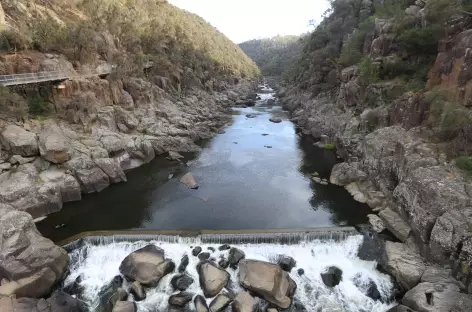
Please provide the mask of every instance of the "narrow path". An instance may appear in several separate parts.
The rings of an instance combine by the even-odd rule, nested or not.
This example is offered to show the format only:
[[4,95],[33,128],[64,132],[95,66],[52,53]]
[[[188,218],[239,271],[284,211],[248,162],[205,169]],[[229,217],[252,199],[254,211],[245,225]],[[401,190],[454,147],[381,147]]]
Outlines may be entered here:
[[0,75],[0,84],[4,86],[22,85],[52,81],[71,80],[98,76],[107,75],[111,73],[111,69],[104,69],[104,70],[87,73],[80,73],[68,71],[48,71],[29,73],[6,75]]

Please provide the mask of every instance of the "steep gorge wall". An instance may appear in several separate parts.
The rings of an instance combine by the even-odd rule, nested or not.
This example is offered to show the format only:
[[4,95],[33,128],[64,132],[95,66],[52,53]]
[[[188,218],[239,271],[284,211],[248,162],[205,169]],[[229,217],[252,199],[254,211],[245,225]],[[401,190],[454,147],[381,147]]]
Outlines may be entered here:
[[[430,261],[450,266],[455,277],[463,283],[465,291],[472,291],[470,268],[472,261],[472,182],[466,172],[456,167],[456,156],[470,156],[472,137],[469,131],[472,126],[471,96],[470,53],[472,46],[471,20],[469,14],[456,12],[445,22],[435,61],[424,61],[430,59],[431,49],[414,56],[405,46],[402,35],[398,34],[398,21],[393,18],[380,18],[377,13],[389,2],[367,1],[336,1],[332,12],[319,27],[305,48],[305,57],[300,59],[295,69],[297,73],[286,87],[279,92],[282,102],[293,114],[293,119],[305,133],[318,139],[334,141],[346,162],[334,167],[330,182],[346,187],[356,199],[369,205],[380,217],[385,225],[401,242]],[[428,27],[428,1],[406,1],[401,13],[416,31],[421,32]],[[362,30],[362,22],[368,15],[372,28],[364,33],[354,52],[360,53],[357,65],[343,63],[343,55],[352,43],[350,39]],[[420,79],[418,72],[427,69],[428,76]],[[339,29],[340,33],[330,37],[330,29]],[[402,66],[402,75],[391,75]],[[336,60],[328,55],[333,54],[340,56]],[[430,6],[440,1],[430,0]],[[416,79],[424,85],[418,88]]]

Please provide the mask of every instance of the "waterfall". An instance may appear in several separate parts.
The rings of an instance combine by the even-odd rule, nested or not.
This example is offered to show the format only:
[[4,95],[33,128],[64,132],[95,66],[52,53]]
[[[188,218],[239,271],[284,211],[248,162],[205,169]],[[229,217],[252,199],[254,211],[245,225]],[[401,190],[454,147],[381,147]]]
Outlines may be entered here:
[[340,241],[359,233],[352,227],[333,227],[329,228],[320,228],[305,230],[270,230],[248,231],[212,231],[188,232],[176,231],[173,236],[171,231],[166,231],[166,234],[162,234],[157,230],[155,235],[148,231],[127,231],[87,233],[82,237],[78,234],[78,238],[70,242],[65,243],[63,246],[68,252],[86,245],[102,245],[120,242],[155,241],[177,244],[282,244],[290,245],[317,240],[327,240]]
[[[93,235],[80,238],[65,246],[70,252],[71,261],[70,274],[65,281],[65,285],[72,283],[80,276],[84,291],[83,298],[93,310],[97,307],[99,290],[119,273],[118,269],[121,262],[128,254],[148,244],[154,244],[165,250],[166,257],[171,259],[178,265],[183,255],[188,255],[190,260],[187,272],[195,281],[187,291],[197,294],[202,294],[198,280],[197,266],[199,259],[191,255],[192,247],[199,246],[206,252],[210,246],[217,250],[212,253],[213,258],[217,259],[221,256],[227,257],[229,250],[221,251],[217,248],[224,243],[244,250],[247,259],[276,262],[279,255],[284,254],[293,257],[297,263],[296,268],[290,274],[298,285],[295,300],[304,305],[308,312],[322,311],[339,312],[385,312],[395,304],[390,301],[394,286],[390,276],[377,271],[375,262],[362,260],[357,257],[358,250],[364,239],[352,228],[335,228],[304,231],[291,231],[243,233],[239,231],[227,232],[201,232],[185,236],[182,232],[177,235],[172,235],[168,232],[159,234],[132,232],[109,233],[103,236]],[[169,282],[176,273],[172,273],[163,278],[155,289],[147,289],[147,299],[138,303],[138,312],[167,312],[167,300],[174,292]],[[319,275],[330,266],[337,266],[343,270],[343,279],[336,288],[327,288]],[[238,282],[238,270],[227,269],[231,276],[231,290],[237,292],[243,290]],[[370,283],[375,283],[383,299],[376,301],[366,296]],[[305,272],[302,276],[296,272],[301,267]],[[125,283],[125,288],[129,287],[129,283]]]

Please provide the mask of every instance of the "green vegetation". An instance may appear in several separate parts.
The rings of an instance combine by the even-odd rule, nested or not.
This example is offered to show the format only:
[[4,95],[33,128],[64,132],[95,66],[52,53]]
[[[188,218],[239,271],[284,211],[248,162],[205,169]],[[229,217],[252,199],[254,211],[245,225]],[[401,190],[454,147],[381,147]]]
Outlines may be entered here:
[[366,80],[367,84],[376,83],[379,79],[379,69],[374,63],[371,57],[367,56],[363,58],[359,64],[360,76]]
[[28,98],[28,103],[29,113],[33,116],[43,116],[48,115],[51,111],[51,109],[48,103],[38,94]]
[[330,150],[334,150],[336,147],[337,146],[333,143],[325,143],[323,147],[325,148],[323,149]]
[[6,87],[0,86],[0,110],[3,116],[9,117],[11,118],[15,118],[19,120],[27,116],[28,114],[28,106],[25,100],[19,95],[15,93],[11,93]]
[[456,159],[456,166],[461,169],[467,172],[470,177],[472,178],[472,156],[464,156]]
[[250,58],[254,60],[261,70],[263,75],[268,76],[283,76],[287,74],[287,71],[291,66],[300,53],[303,41],[303,37],[293,36],[275,36],[277,37],[262,39],[251,40],[239,44],[240,47]]
[[359,29],[355,30],[351,35],[347,43],[343,45],[340,56],[338,60],[339,63],[344,66],[349,66],[354,65],[358,63],[362,60],[364,44],[366,36],[373,31],[374,26],[374,22],[372,18],[368,18],[359,25]]

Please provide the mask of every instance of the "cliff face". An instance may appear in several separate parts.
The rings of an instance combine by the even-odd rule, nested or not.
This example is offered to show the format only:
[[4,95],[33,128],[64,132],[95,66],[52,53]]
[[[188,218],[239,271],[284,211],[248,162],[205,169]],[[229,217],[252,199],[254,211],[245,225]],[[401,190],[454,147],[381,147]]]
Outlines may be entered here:
[[470,274],[472,235],[472,190],[470,160],[472,150],[471,69],[470,49],[472,45],[471,19],[467,3],[460,1],[371,1],[339,0],[333,2],[333,10],[311,36],[304,48],[286,88],[279,92],[285,106],[293,112],[294,119],[306,134],[334,142],[346,162],[333,168],[331,182],[346,187],[357,200],[367,203],[377,212],[387,228],[401,241],[431,261],[452,265],[455,276],[471,289]]

